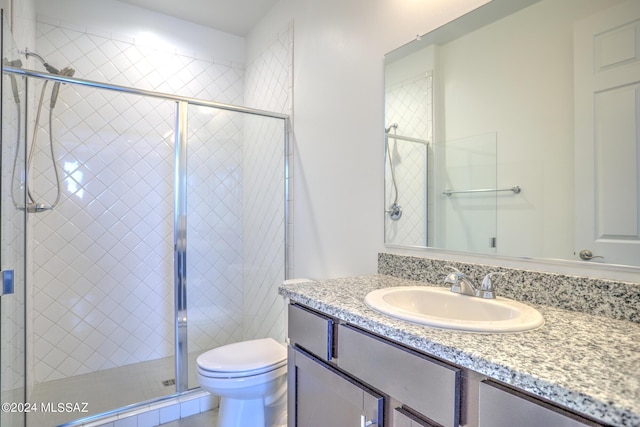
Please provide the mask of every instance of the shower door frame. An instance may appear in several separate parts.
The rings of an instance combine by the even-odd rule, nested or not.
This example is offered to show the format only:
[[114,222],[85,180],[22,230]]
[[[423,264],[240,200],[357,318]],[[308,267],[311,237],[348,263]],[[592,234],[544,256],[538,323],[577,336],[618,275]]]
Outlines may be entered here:
[[[16,248],[16,252],[22,252],[22,259],[20,263],[9,263],[5,265],[5,247],[0,249],[0,304],[4,305],[4,300],[7,296],[15,297],[22,292],[22,304],[19,315],[19,319],[14,319],[22,328],[15,341],[19,340],[22,347],[20,358],[21,366],[15,367],[20,371],[22,390],[12,397],[13,402],[5,402],[4,390],[0,390],[3,398],[3,409],[6,403],[24,405],[27,401],[27,357],[26,348],[27,340],[26,331],[27,319],[26,284],[27,262],[26,256],[27,246],[27,210],[23,209],[20,215],[21,234],[20,239],[22,246],[21,250]],[[5,23],[6,14],[4,8],[0,8],[0,58],[4,60],[6,52],[15,50],[15,41],[11,32],[7,30]],[[11,174],[10,193],[11,203],[17,210],[21,209],[15,202],[13,191],[16,163],[19,159],[26,164],[27,152],[25,143],[20,149],[21,138],[17,137],[14,157],[14,166]],[[8,420],[13,421],[19,420],[19,427],[26,426],[27,418],[26,411],[4,410],[0,417],[0,424],[6,421],[5,416],[13,417]],[[27,116],[26,101],[23,106],[18,100],[18,116],[23,115],[23,124],[18,119],[18,125],[16,129],[18,136],[23,134],[26,140]],[[0,120],[2,127],[0,138],[0,160],[4,155],[5,145],[8,144],[4,140],[4,117],[6,107],[3,103],[0,107]],[[5,84],[4,77],[0,81],[0,99],[4,99]],[[4,212],[0,212],[0,227],[4,227],[5,216]],[[21,194],[23,200],[27,200],[26,185]],[[28,95],[28,90],[25,82],[23,88],[25,99]],[[0,377],[0,387],[4,387],[4,381]],[[0,332],[0,339],[4,335],[5,329]],[[5,46],[7,42],[12,43],[13,47]],[[0,238],[5,231],[0,228]],[[4,168],[4,162],[0,167],[0,173]],[[4,271],[2,267],[10,267]],[[0,308],[0,314],[4,308]],[[10,333],[16,333],[12,329]],[[0,358],[4,357],[3,353]]]
[[[174,268],[175,360],[176,390],[174,394],[151,400],[154,402],[169,399],[188,391],[187,326],[187,265],[186,261],[187,235],[187,157],[188,135],[187,128],[188,120],[187,109],[190,105],[199,106],[283,120],[284,166],[283,176],[284,186],[284,278],[289,279],[289,237],[288,226],[289,222],[290,144],[290,116],[286,114],[181,96],[110,84],[89,80],[46,73],[33,70],[3,66],[3,72],[57,82],[155,98],[176,102],[175,146],[174,163]],[[98,418],[119,411],[115,410],[87,417],[85,420]],[[151,401],[146,401],[127,406],[127,410],[137,406],[148,405]]]

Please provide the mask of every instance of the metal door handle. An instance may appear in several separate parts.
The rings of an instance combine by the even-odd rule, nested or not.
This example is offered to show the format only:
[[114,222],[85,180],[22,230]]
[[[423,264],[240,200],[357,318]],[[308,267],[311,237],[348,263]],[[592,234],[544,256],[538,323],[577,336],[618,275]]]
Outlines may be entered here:
[[372,426],[375,422],[371,420],[367,421],[365,415],[361,415],[361,418],[360,427],[367,427]]
[[579,252],[579,257],[583,260],[590,260],[594,258],[605,258],[602,256],[594,256],[592,252],[590,250],[586,249],[583,250]]

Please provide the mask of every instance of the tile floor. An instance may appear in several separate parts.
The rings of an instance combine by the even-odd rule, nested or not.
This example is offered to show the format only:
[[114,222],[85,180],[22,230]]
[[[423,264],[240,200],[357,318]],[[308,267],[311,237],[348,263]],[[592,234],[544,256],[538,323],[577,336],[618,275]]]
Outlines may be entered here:
[[[86,402],[88,413],[81,414],[60,412],[38,412],[29,414],[28,425],[42,427],[51,427],[96,414],[133,404],[169,395],[175,393],[175,385],[163,385],[162,380],[175,379],[174,366],[174,357],[149,361],[48,382],[36,385],[31,393],[30,402],[47,403],[79,403]],[[195,372],[190,372],[189,387],[196,387]],[[190,356],[190,366],[195,366],[195,360],[196,354]]]
[[216,426],[217,422],[217,417],[218,413],[217,410],[212,410],[171,422],[166,424],[163,424],[159,427],[212,427]]

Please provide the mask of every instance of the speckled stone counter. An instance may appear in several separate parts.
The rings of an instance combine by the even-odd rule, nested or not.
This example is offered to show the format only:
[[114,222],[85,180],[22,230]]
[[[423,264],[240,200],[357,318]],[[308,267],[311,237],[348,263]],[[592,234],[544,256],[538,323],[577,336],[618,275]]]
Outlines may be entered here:
[[392,286],[425,285],[424,283],[383,275],[374,275],[315,282],[281,285],[280,294],[292,300],[395,341],[496,379],[607,423],[619,426],[640,426],[640,324],[540,305],[535,305],[545,318],[545,326],[536,330],[522,333],[502,334],[483,334],[460,332],[427,327],[395,319],[370,309],[364,302],[365,295],[372,290]]

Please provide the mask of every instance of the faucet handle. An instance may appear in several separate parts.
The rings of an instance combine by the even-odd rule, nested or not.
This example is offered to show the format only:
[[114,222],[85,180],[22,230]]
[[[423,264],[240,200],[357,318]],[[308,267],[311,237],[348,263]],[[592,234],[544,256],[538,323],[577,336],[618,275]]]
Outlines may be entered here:
[[492,281],[492,277],[498,276],[502,276],[506,273],[502,272],[495,272],[489,273],[483,278],[479,291],[480,296],[484,298],[495,298],[495,288]]
[[460,270],[455,267],[451,265],[447,265],[447,267],[454,271],[448,273],[444,280],[445,283],[452,284],[456,283],[465,275]]
[[448,264],[448,267],[454,271],[448,273],[444,280],[444,284],[450,285],[450,291],[455,293],[462,294],[469,294],[473,292],[472,290],[466,290],[468,280],[465,274],[455,267]]

